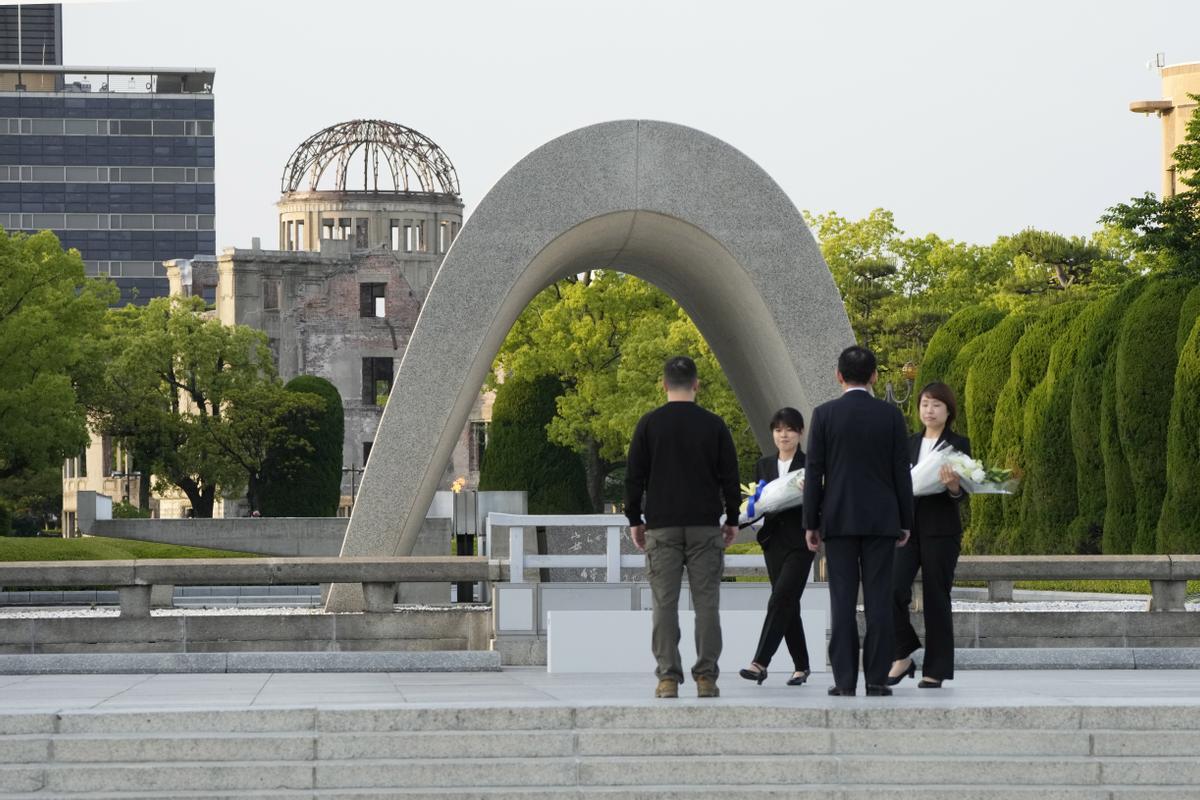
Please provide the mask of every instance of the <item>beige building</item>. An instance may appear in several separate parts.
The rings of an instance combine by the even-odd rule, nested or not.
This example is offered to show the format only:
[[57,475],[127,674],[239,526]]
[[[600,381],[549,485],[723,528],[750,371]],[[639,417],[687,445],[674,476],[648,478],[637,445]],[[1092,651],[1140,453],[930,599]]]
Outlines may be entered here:
[[1179,180],[1173,156],[1174,151],[1184,140],[1187,124],[1197,107],[1197,102],[1190,95],[1200,95],[1200,62],[1162,66],[1161,71],[1163,99],[1134,101],[1130,105],[1130,110],[1136,113],[1157,114],[1162,121],[1162,182],[1161,197],[1168,198],[1188,188]]
[[[262,249],[256,238],[249,249],[229,248],[217,255],[165,261],[171,294],[200,296],[213,305],[213,314],[225,324],[243,324],[265,331],[282,380],[304,374],[323,377],[335,385],[342,397],[345,420],[342,514],[348,514],[399,364],[436,271],[461,227],[464,210],[453,165],[437,145],[416,131],[385,121],[354,121],[326,128],[300,145],[285,166],[279,208],[279,250]],[[478,399],[445,473],[441,489],[463,476],[469,489],[477,487],[479,463],[486,442],[492,395],[487,393]],[[162,516],[183,516],[187,509],[186,497],[154,497],[152,504]],[[108,492],[94,484],[64,479],[64,507],[74,511],[74,491],[85,488]],[[229,500],[223,505],[226,516],[244,513],[240,504]],[[89,453],[103,444],[96,438]]]

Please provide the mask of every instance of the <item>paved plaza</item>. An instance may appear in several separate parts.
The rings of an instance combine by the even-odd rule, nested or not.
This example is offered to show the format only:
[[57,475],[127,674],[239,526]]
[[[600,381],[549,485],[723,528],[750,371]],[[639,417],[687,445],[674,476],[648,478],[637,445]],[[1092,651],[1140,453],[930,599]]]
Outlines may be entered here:
[[679,700],[654,700],[654,675],[610,674],[548,674],[542,667],[506,668],[499,672],[465,673],[289,673],[113,675],[0,675],[0,708],[6,713],[215,709],[290,708],[355,706],[394,707],[546,707],[703,705],[733,707],[756,706],[779,708],[941,708],[1105,706],[1200,706],[1200,670],[967,670],[941,690],[920,690],[907,679],[890,699],[860,696],[836,699],[825,694],[832,679],[828,673],[815,674],[805,687],[786,687],[787,669],[773,674],[761,688],[738,677],[730,664],[720,681],[721,698],[701,701],[694,697],[694,683],[684,683]]

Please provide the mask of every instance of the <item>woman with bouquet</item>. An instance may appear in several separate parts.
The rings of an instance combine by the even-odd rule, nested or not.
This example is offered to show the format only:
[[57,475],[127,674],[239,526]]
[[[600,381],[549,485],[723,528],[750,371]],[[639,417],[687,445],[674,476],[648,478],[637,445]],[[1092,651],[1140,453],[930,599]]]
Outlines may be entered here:
[[[920,688],[940,688],[943,681],[953,678],[954,646],[951,606],[951,590],[961,544],[962,532],[959,504],[965,496],[958,472],[944,463],[938,473],[942,491],[915,497],[913,534],[907,546],[897,549],[894,564],[894,621],[896,637],[896,658],[889,673],[888,685],[896,685],[906,677],[915,677],[915,664],[911,656],[922,645],[911,623],[909,608],[915,576],[921,570],[925,641]],[[939,459],[935,451],[949,447],[970,456],[969,439],[952,432],[952,425],[958,411],[953,391],[944,383],[934,381],[920,390],[917,403],[924,430],[910,437],[910,463],[915,466],[925,459]]]
[[[757,538],[762,547],[772,588],[758,646],[750,667],[739,671],[741,677],[761,684],[767,676],[767,669],[782,640],[786,641],[795,668],[787,685],[803,685],[810,673],[807,646],[800,616],[800,598],[806,585],[814,555],[806,546],[802,506],[796,505],[778,512],[766,514]],[[777,453],[760,459],[755,468],[755,481],[770,481],[805,467],[805,453],[799,448],[804,429],[803,415],[794,408],[785,407],[774,413],[770,424]]]

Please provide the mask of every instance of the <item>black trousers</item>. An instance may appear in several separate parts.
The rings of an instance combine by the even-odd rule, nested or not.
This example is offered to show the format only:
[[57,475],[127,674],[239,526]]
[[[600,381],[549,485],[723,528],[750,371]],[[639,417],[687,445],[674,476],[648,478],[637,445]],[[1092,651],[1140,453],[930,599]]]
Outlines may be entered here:
[[915,535],[907,545],[897,551],[894,569],[894,595],[893,614],[896,639],[895,660],[906,658],[923,645],[911,623],[910,605],[912,598],[912,587],[917,571],[921,571],[923,613],[925,624],[925,649],[922,667],[922,676],[941,680],[952,679],[954,671],[954,639],[951,606],[951,591],[961,543],[958,536],[925,536]]
[[861,579],[866,621],[865,638],[862,643],[862,661],[867,685],[885,685],[895,649],[895,638],[891,608],[893,597],[893,573],[897,539],[893,537],[867,536],[838,536],[825,539],[831,607],[831,632],[829,654],[835,685],[846,690],[857,686],[859,659],[859,637],[856,611],[858,590]]
[[767,541],[763,548],[765,560],[772,589],[759,641],[753,661],[765,667],[769,665],[781,642],[785,640],[796,672],[804,672],[810,669],[806,640],[800,616],[800,599],[806,585],[814,556],[801,537],[778,533]]

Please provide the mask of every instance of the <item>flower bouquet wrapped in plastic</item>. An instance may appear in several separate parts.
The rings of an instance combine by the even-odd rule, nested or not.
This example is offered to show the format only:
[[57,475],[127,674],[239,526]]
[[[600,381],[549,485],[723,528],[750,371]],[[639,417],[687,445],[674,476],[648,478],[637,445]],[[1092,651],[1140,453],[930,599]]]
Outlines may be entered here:
[[764,515],[801,505],[803,501],[804,479],[804,469],[799,469],[769,482],[762,479],[755,484],[746,484],[741,487],[745,498],[741,506],[739,525],[745,526],[758,520]]
[[912,468],[911,473],[914,496],[939,494],[947,488],[940,481],[939,475],[942,465],[949,465],[960,478],[960,484],[964,490],[973,494],[1013,494],[1018,484],[1012,476],[1012,470],[986,466],[981,462],[944,443]]

